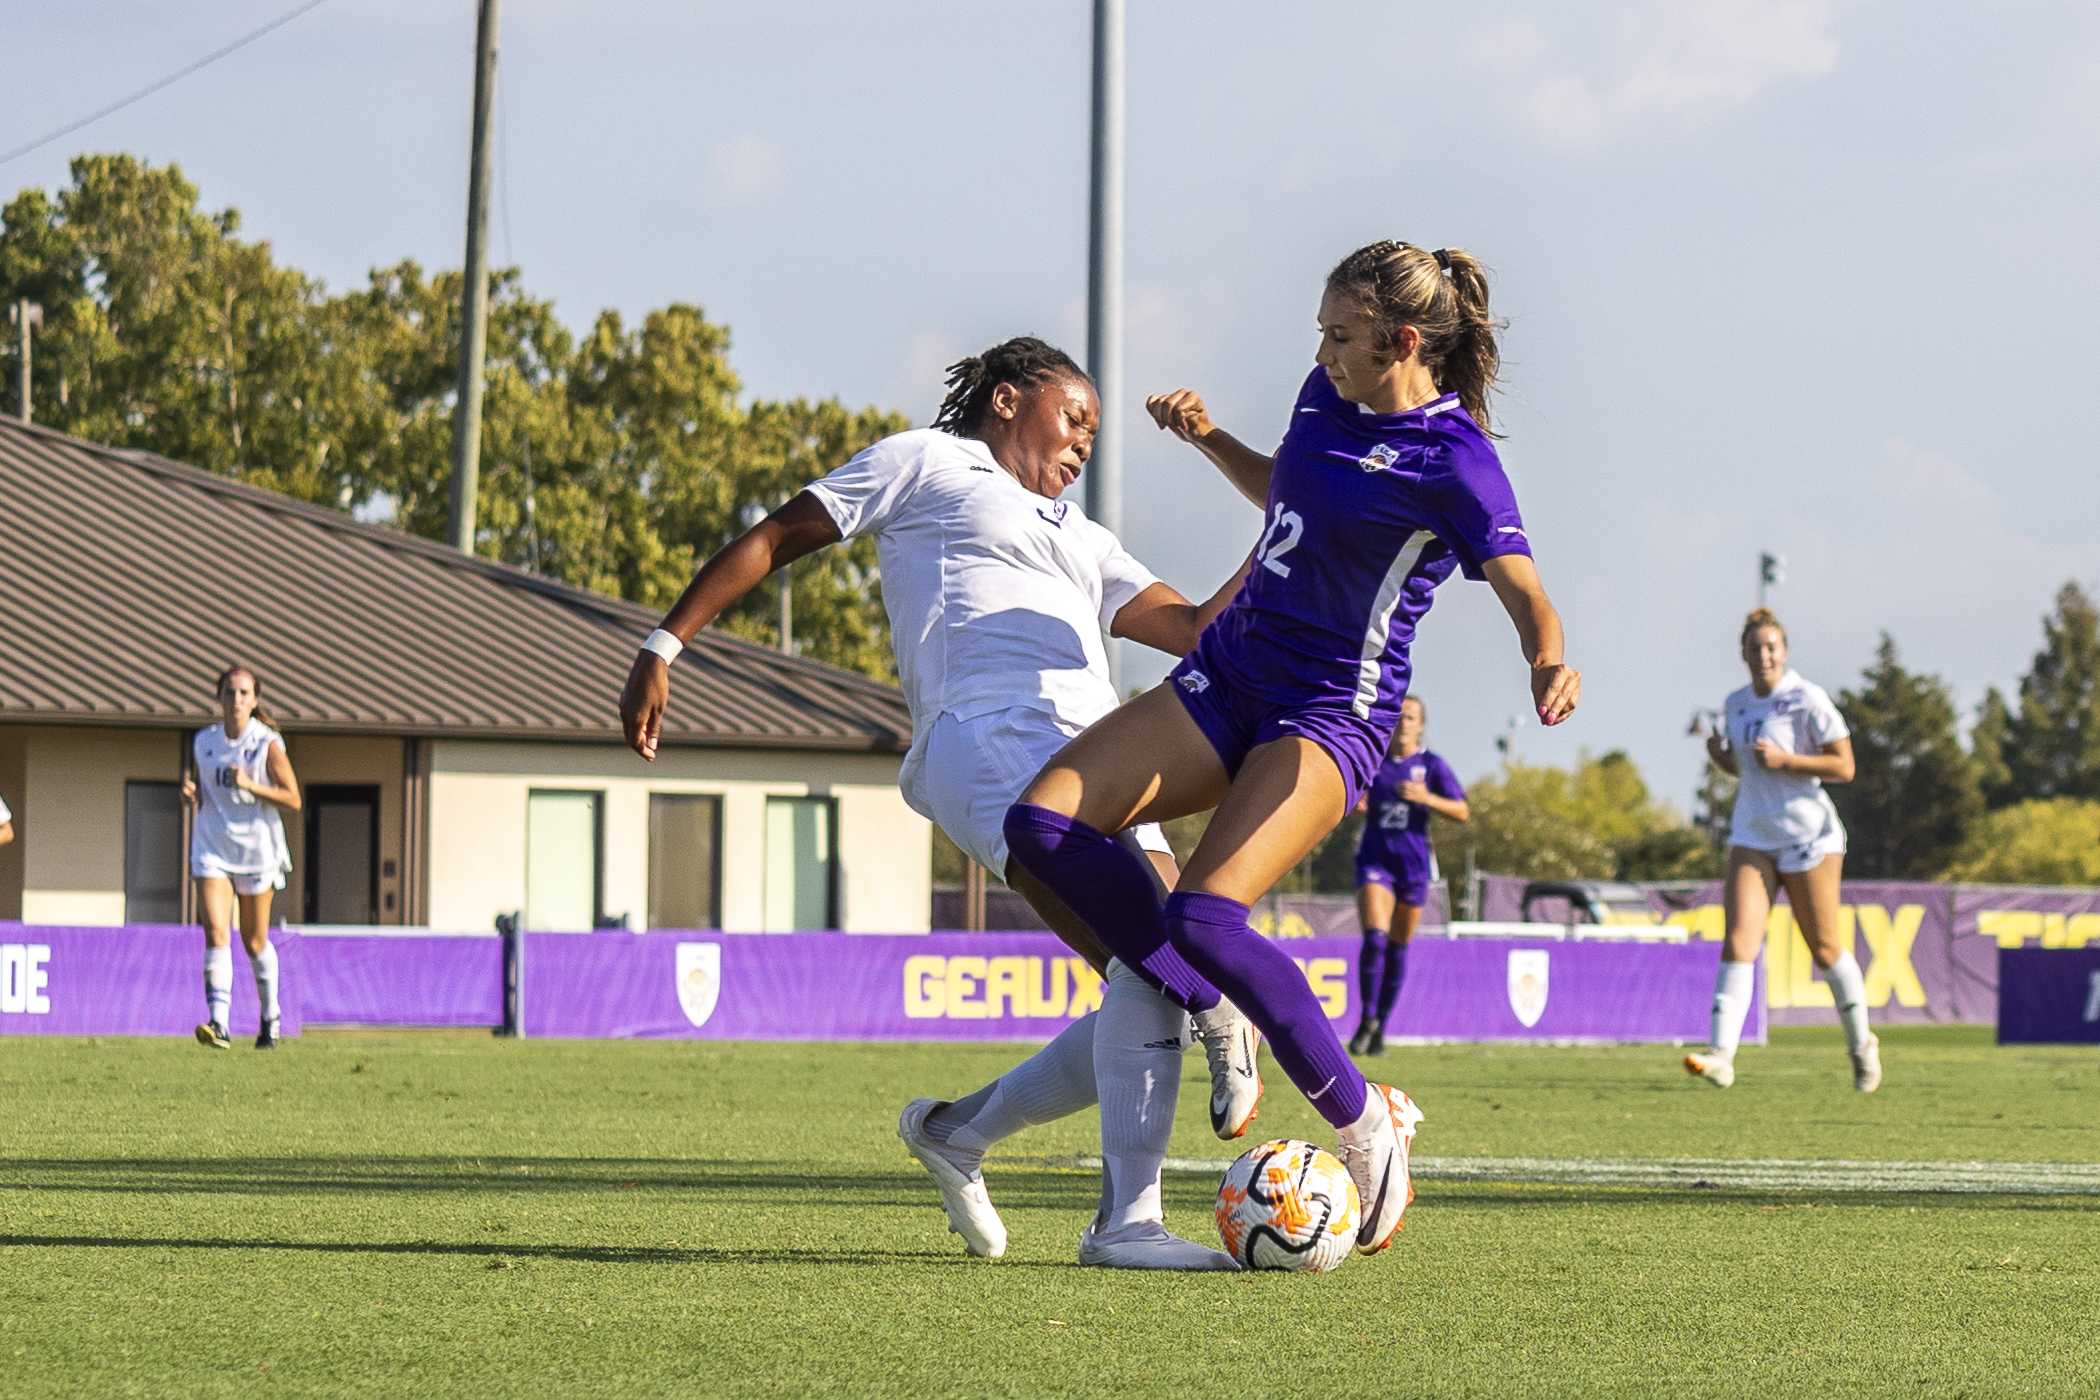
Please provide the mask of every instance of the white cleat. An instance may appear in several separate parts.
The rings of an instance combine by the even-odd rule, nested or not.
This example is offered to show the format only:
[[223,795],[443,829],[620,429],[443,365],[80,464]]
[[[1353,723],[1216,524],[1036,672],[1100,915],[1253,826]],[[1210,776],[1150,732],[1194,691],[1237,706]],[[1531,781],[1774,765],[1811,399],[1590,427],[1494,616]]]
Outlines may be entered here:
[[1424,1114],[1403,1091],[1389,1086],[1370,1084],[1364,1113],[1349,1129],[1342,1130],[1337,1154],[1357,1186],[1362,1213],[1356,1248],[1362,1254],[1374,1254],[1388,1246],[1403,1224],[1404,1211],[1414,1198],[1410,1168],[1411,1144]]
[[924,1133],[926,1115],[945,1104],[941,1101],[924,1098],[910,1102],[899,1117],[898,1135],[912,1155],[924,1166],[938,1187],[951,1232],[961,1236],[970,1255],[994,1259],[1004,1254],[1008,1234],[986,1191],[981,1172],[973,1166],[966,1169],[952,1160],[945,1148]]
[[1256,1059],[1260,1037],[1252,1023],[1230,1002],[1221,1001],[1214,1009],[1191,1017],[1195,1034],[1202,1044],[1212,1081],[1210,1113],[1215,1136],[1228,1141],[1242,1137],[1256,1117],[1264,1089]]
[[1736,1077],[1731,1058],[1710,1051],[1703,1054],[1686,1054],[1682,1060],[1683,1068],[1694,1077],[1703,1079],[1713,1087],[1723,1089],[1731,1087]]
[[1872,1093],[1880,1087],[1882,1080],[1878,1035],[1870,1034],[1858,1050],[1851,1053],[1854,1072],[1854,1086],[1857,1092]]
[[1089,1223],[1082,1235],[1077,1256],[1081,1265],[1091,1267],[1192,1271],[1236,1271],[1240,1266],[1226,1253],[1171,1235],[1160,1222],[1146,1221],[1105,1232],[1098,1230],[1096,1223]]

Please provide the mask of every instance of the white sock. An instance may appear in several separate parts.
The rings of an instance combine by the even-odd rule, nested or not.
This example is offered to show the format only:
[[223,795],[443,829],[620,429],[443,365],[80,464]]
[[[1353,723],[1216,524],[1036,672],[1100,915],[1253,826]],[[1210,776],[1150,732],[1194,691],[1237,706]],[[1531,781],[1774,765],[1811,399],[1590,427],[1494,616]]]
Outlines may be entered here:
[[264,1026],[275,1028],[281,1017],[277,987],[279,960],[274,944],[266,941],[261,953],[249,955]]
[[230,946],[207,947],[204,960],[204,977],[207,1007],[207,1019],[224,1029],[229,1024],[232,978],[232,955]]
[[1077,1019],[1039,1051],[989,1085],[927,1117],[928,1136],[963,1153],[982,1155],[990,1145],[1027,1127],[1061,1118],[1093,1105],[1097,1100],[1093,1062],[1093,1051],[1098,1011]]
[[1851,951],[1845,951],[1824,972],[1825,979],[1831,989],[1849,1050],[1857,1053],[1870,1034],[1862,971]]
[[1730,1061],[1736,1053],[1751,1006],[1755,983],[1755,963],[1735,962],[1724,959],[1719,965],[1712,1010],[1710,1042],[1713,1053]]
[[1104,1166],[1099,1228],[1105,1233],[1134,1224],[1163,1220],[1159,1176],[1171,1135],[1183,1053],[1191,1038],[1187,1014],[1120,962],[1111,962],[1094,1040],[1093,1069],[1098,1088]]

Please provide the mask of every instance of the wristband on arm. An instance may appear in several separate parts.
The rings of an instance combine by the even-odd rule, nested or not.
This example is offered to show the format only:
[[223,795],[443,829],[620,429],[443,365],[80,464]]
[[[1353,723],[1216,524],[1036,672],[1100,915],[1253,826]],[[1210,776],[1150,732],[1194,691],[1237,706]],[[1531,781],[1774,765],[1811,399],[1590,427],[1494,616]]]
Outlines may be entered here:
[[658,628],[651,632],[641,645],[641,650],[655,654],[663,660],[667,666],[672,663],[684,648],[684,644],[670,630]]

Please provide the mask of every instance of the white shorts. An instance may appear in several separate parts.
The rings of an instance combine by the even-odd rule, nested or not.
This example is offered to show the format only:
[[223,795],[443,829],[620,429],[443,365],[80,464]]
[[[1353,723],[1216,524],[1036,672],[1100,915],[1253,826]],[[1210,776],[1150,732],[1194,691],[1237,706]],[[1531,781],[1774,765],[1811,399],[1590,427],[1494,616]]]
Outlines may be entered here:
[[[898,779],[903,797],[913,809],[935,823],[966,853],[999,878],[1004,880],[1009,856],[1003,830],[1006,812],[1045,764],[1084,729],[1050,713],[1033,708],[1018,708],[963,719],[946,712],[935,720],[924,741],[907,759]],[[1172,855],[1171,849],[1156,822],[1131,828],[1142,849]]]
[[282,891],[286,883],[285,872],[278,870],[266,872],[238,872],[225,869],[216,861],[208,858],[192,863],[190,874],[195,879],[221,878],[228,879],[237,895],[254,896],[267,891]]
[[1781,874],[1804,873],[1815,868],[1831,855],[1843,855],[1847,849],[1846,833],[1841,824],[1835,823],[1808,843],[1771,849],[1743,846],[1745,850],[1754,850],[1771,858]]

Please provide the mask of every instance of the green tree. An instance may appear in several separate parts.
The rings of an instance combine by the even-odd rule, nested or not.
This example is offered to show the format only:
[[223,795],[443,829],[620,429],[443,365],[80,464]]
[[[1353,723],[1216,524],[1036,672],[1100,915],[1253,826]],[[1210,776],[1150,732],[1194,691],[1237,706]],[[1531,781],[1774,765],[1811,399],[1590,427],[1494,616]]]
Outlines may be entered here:
[[1901,665],[1895,641],[1885,632],[1859,687],[1841,691],[1836,702],[1848,721],[1856,763],[1855,780],[1828,788],[1849,833],[1846,873],[1860,878],[1925,879],[1934,877],[1953,855],[1982,808],[1975,767],[1961,746],[1956,712],[1947,688],[1937,677],[1910,672]]
[[1979,882],[2080,885],[2100,885],[2100,801],[2057,796],[2018,803],[1984,815],[1974,823],[1962,848],[1945,873],[1948,879]]
[[1431,828],[1440,863],[1448,876],[1463,868],[1465,849],[1470,845],[1479,868],[1522,874],[1532,878],[1659,879],[1690,878],[1715,872],[1717,864],[1702,834],[1669,805],[1655,800],[1630,757],[1614,750],[1600,757],[1583,757],[1573,771],[1511,762],[1495,775],[1472,785],[1468,795],[1473,819],[1468,828],[1440,822]]
[[2012,723],[2012,712],[2002,693],[1994,686],[1987,689],[1970,736],[1970,755],[1980,792],[1987,807],[1995,810],[2018,800],[2006,754]]
[[2044,619],[2044,643],[2019,687],[2020,703],[2007,728],[2003,752],[2012,791],[2025,799],[2061,796],[2100,798],[2100,611],[2076,582],[2065,584],[2057,595],[2054,613]]

